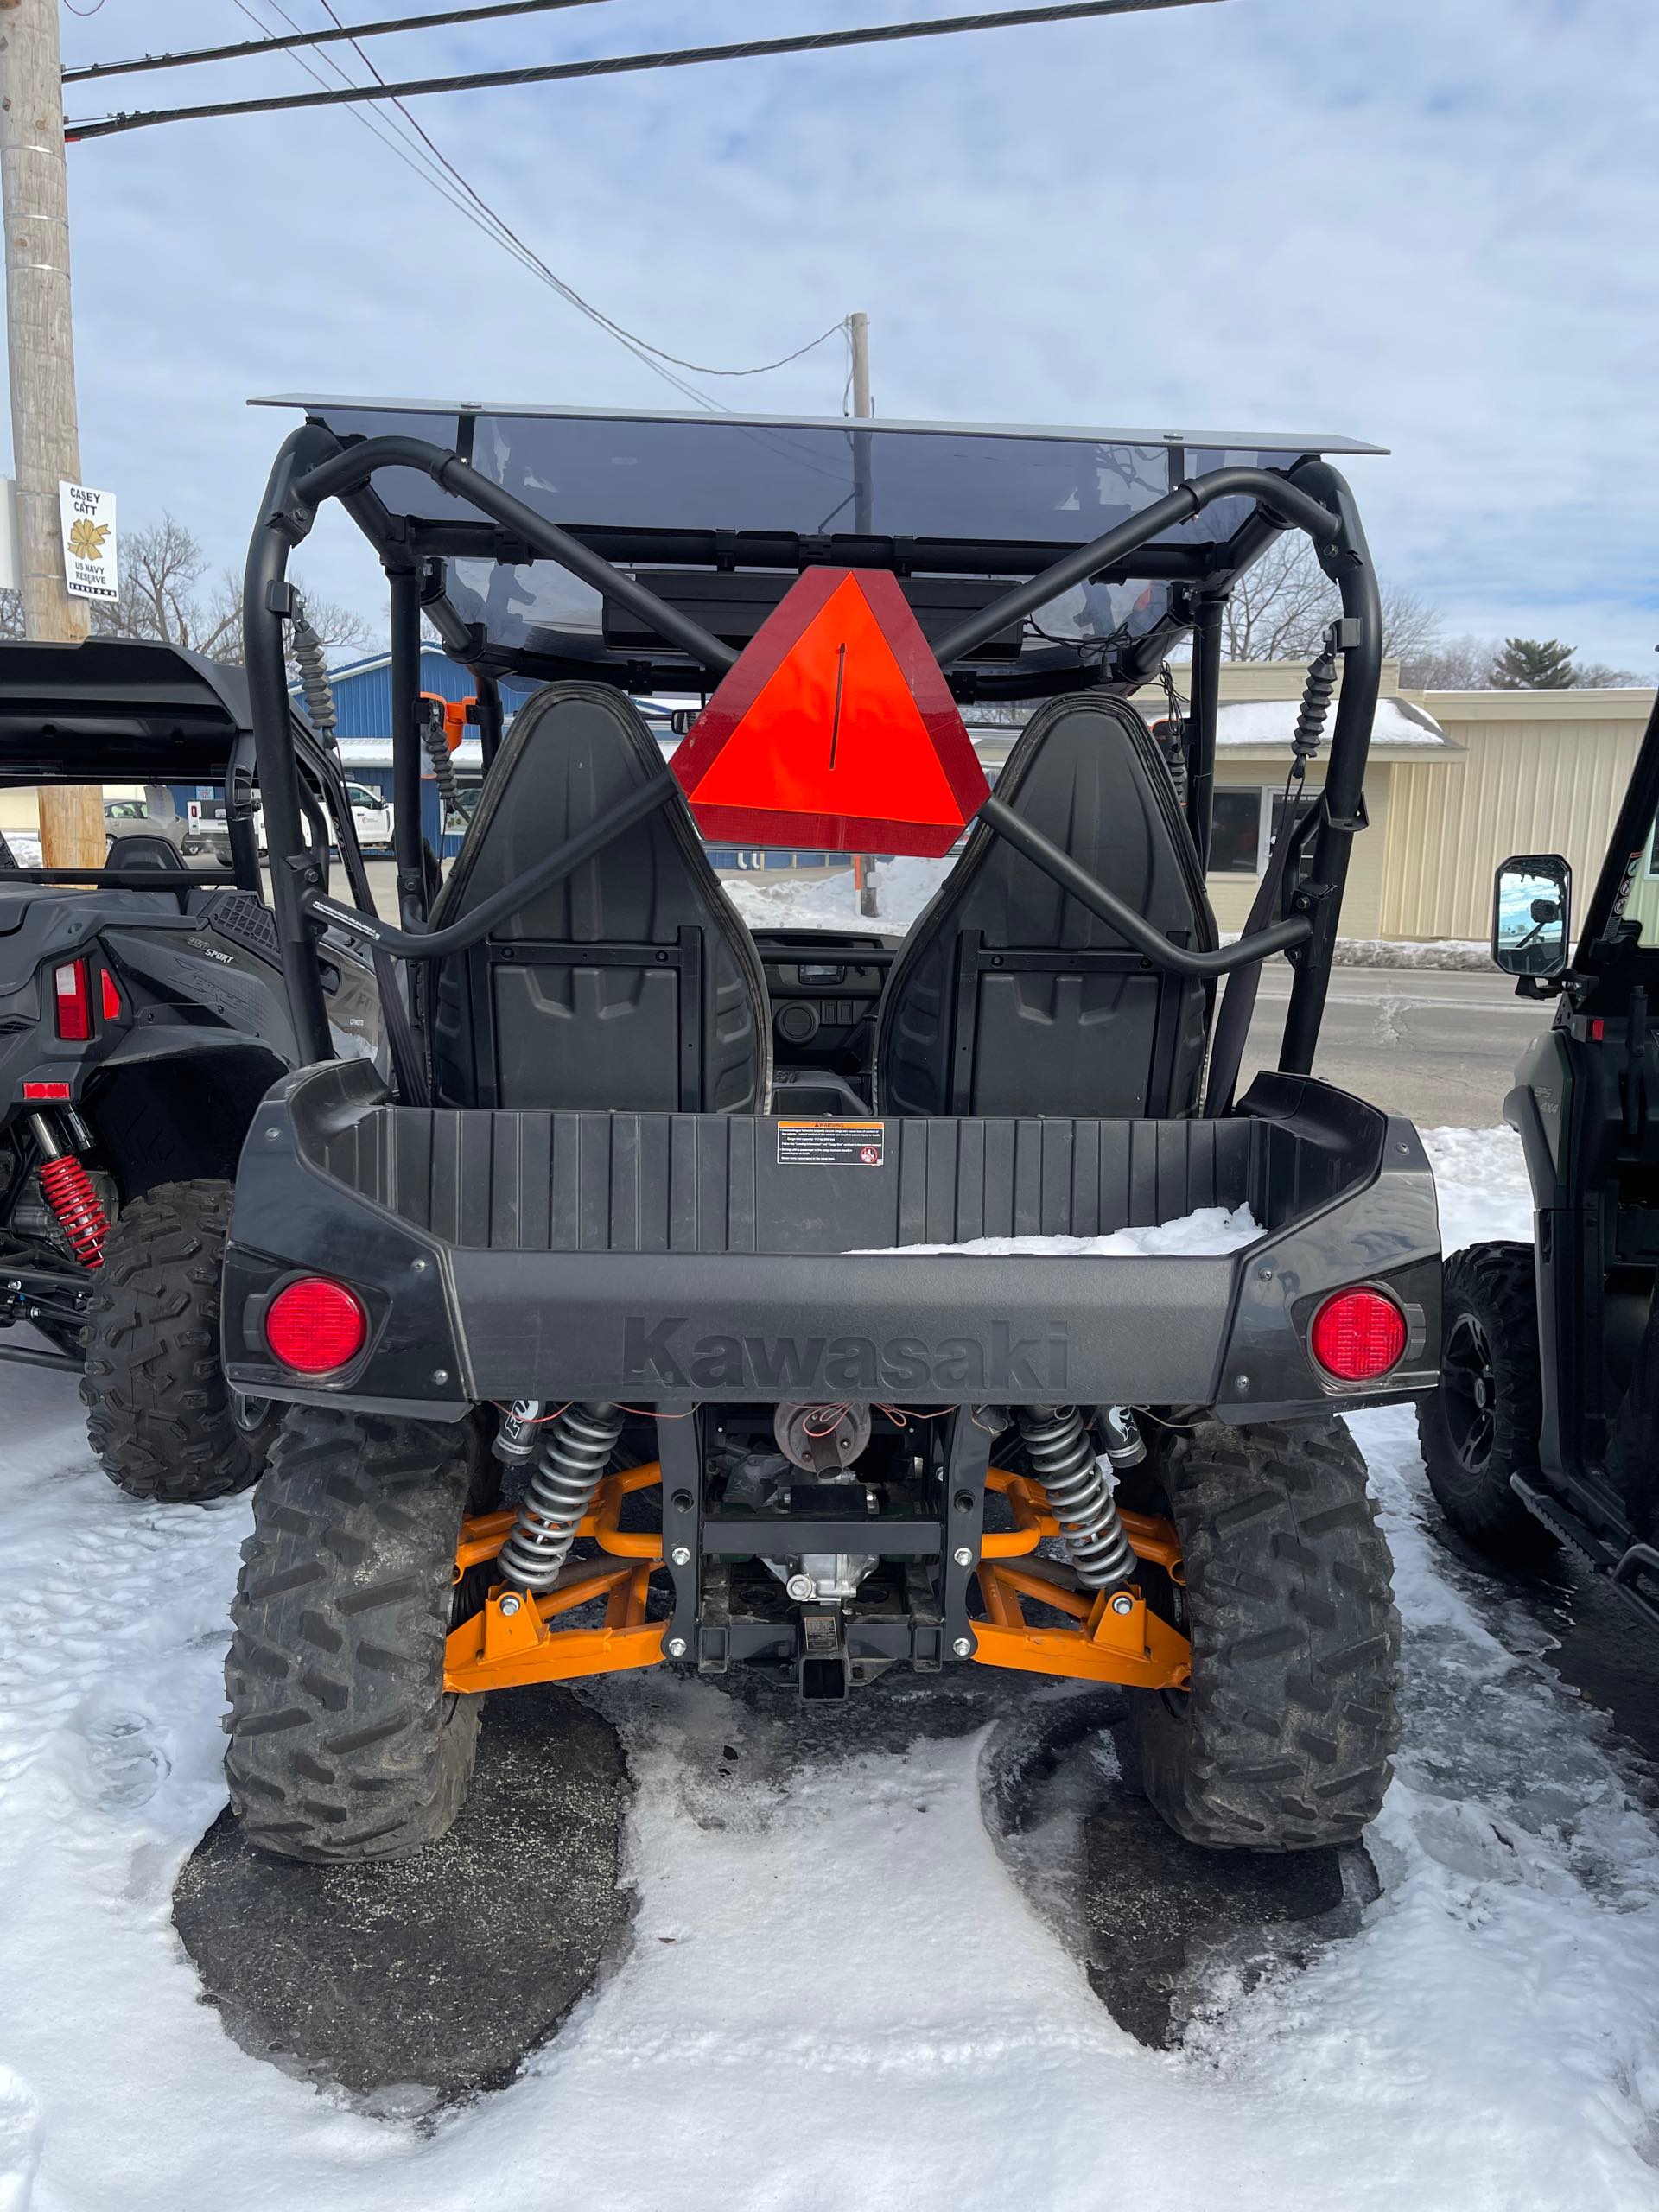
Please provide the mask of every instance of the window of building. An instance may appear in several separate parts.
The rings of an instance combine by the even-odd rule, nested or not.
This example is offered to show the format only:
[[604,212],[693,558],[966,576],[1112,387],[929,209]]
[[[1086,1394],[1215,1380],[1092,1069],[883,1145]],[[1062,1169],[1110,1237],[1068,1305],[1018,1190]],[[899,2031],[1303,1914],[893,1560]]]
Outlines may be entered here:
[[1214,791],[1210,871],[1217,874],[1257,874],[1262,861],[1263,790],[1253,788],[1222,788]]
[[1260,874],[1265,867],[1284,817],[1285,801],[1282,785],[1221,789],[1214,792],[1210,872],[1214,874]]

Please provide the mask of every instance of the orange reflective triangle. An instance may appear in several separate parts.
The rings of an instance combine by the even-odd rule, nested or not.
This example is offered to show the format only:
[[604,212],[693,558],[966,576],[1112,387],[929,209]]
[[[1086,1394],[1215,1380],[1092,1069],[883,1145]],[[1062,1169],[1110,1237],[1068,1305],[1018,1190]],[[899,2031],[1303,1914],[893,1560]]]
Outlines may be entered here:
[[887,572],[813,569],[802,575],[724,679],[671,762],[703,835],[721,841],[938,856],[946,854],[989,790],[943,674],[896,580]]

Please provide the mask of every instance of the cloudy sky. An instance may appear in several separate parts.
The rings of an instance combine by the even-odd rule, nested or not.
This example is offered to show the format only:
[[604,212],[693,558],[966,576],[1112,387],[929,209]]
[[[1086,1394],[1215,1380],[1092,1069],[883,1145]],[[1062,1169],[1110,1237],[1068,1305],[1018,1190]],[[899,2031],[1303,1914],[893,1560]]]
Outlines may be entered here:
[[[415,110],[442,149],[565,279],[615,318],[689,359],[731,366],[774,358],[857,307],[869,313],[877,411],[896,416],[1346,432],[1392,449],[1351,467],[1381,569],[1438,605],[1449,631],[1551,635],[1649,678],[1659,636],[1659,13],[1653,0],[1211,0],[1154,15],[608,80],[428,99]],[[70,149],[83,474],[118,492],[128,526],[174,512],[225,562],[238,562],[281,423],[245,400],[286,390],[639,406],[683,404],[656,377],[468,225],[348,111],[175,124]],[[943,0],[593,0],[568,12],[376,41],[376,60],[397,78],[960,10]],[[79,0],[63,16],[67,60],[105,58],[257,35],[235,0]],[[296,61],[279,57],[71,87],[71,116],[304,88]],[[711,390],[775,411],[840,412],[846,357],[834,343],[779,373]],[[304,564],[315,586],[373,607],[376,576],[341,528],[320,533]],[[400,12],[394,0],[335,0],[347,21]],[[281,0],[303,27],[326,21],[322,0]],[[277,0],[246,0],[246,10],[279,29]]]

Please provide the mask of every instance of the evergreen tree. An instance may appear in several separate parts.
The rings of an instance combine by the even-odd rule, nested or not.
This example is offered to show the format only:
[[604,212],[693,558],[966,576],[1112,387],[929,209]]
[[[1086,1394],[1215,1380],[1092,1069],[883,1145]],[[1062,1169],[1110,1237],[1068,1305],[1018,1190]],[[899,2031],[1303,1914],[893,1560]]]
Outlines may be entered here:
[[1544,641],[1510,637],[1492,661],[1490,683],[1497,689],[1572,689],[1580,680],[1573,664],[1573,647],[1554,640]]

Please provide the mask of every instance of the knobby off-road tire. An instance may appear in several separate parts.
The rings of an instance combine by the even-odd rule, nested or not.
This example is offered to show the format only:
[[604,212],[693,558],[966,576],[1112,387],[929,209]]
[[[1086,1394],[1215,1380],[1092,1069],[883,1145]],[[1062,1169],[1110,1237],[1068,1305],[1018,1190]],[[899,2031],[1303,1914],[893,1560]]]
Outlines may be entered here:
[[1391,1596],[1391,1559],[1367,1490],[1365,1463],[1343,1422],[1332,1419],[1232,1429],[1212,1422],[1171,1446],[1162,1503],[1175,1521],[1183,1545],[1185,1625],[1192,1644],[1192,1682],[1187,1693],[1128,1693],[1130,1738],[1146,1796],[1170,1826],[1196,1845],[1280,1852],[1328,1846],[1355,1839],[1379,1809],[1390,1772],[1400,1630]]
[[231,1218],[232,1188],[221,1180],[195,1179],[159,1185],[124,1208],[111,1228],[94,1283],[81,1389],[92,1446],[110,1478],[130,1495],[149,1501],[200,1503],[244,1490],[258,1478],[275,1433],[277,1418],[268,1408],[234,1398],[220,1367],[219,1318],[223,1255]]
[[1555,1541],[1514,1493],[1509,1478],[1536,1470],[1542,1408],[1534,1254],[1529,1244],[1496,1243],[1468,1248],[1448,1261],[1443,1276],[1441,1383],[1417,1408],[1420,1443],[1432,1490],[1450,1526],[1471,1545],[1493,1559],[1525,1567],[1549,1558]]
[[447,1695],[442,1688],[445,1642],[451,1619],[455,1544],[476,1470],[477,1432],[470,1427],[295,1407],[289,1410],[255,1499],[253,1533],[245,1546],[226,1666],[229,1743],[225,1763],[232,1804],[250,1841],[276,1855],[319,1863],[405,1857],[442,1837],[454,1822],[471,1784],[482,1700]]

